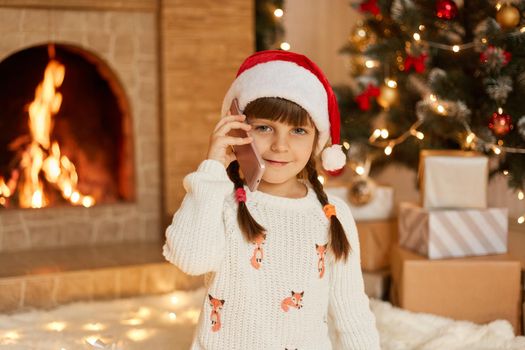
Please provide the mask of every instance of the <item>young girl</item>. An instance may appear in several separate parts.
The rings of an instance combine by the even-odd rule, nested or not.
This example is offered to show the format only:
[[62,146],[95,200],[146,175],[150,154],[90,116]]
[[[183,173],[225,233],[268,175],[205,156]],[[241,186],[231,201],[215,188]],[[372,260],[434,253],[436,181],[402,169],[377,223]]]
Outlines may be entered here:
[[[360,264],[359,245],[355,222],[349,209],[343,200],[326,196],[318,177],[315,158],[323,149],[331,135],[332,146],[323,151],[323,165],[328,171],[344,167],[345,156],[339,144],[339,114],[333,91],[318,67],[305,56],[283,51],[262,51],[248,57],[242,65],[223,102],[222,111],[223,118],[218,122],[210,139],[208,155],[195,172],[186,176],[183,182],[187,194],[166,233],[164,257],[190,275],[205,274],[206,296],[191,349],[257,350],[294,349],[306,350],[347,349],[379,350],[379,337],[364,289]],[[252,193],[244,184],[230,146],[253,142],[267,165],[258,190]],[[243,115],[226,115],[233,98],[238,99]],[[250,136],[244,139],[228,136],[229,131],[236,128],[247,130]]]

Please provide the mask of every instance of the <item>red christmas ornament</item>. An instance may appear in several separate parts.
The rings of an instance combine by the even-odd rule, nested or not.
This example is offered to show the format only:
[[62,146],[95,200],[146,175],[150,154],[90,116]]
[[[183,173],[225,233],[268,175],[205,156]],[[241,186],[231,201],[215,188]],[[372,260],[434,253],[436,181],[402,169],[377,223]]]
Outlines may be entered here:
[[512,120],[510,115],[497,112],[494,112],[491,117],[489,121],[489,125],[488,126],[496,136],[501,137],[505,136],[509,131],[513,129]]
[[373,98],[378,97],[380,94],[380,89],[376,86],[372,84],[369,84],[368,86],[360,95],[356,96],[355,100],[358,104],[359,108],[364,111],[365,111],[369,110],[371,106],[370,103],[370,99]]
[[411,67],[415,67],[414,68],[417,73],[422,73],[424,72],[426,67],[425,65],[427,58],[428,60],[428,54],[424,53],[420,55],[416,57],[416,56],[407,55],[406,59],[405,57],[404,68],[405,72],[409,72],[408,71]]
[[377,0],[367,0],[363,2],[362,2],[359,7],[362,13],[363,12],[369,12],[376,16],[380,14],[380,10],[378,6],[377,5]]
[[458,8],[455,2],[451,0],[438,0],[436,3],[436,16],[441,19],[450,20],[455,18],[458,12]]

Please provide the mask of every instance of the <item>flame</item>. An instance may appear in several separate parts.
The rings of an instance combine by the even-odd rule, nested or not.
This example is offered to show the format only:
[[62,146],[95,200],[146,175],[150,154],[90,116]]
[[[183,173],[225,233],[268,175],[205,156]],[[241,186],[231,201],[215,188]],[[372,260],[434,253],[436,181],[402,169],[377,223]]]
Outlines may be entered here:
[[[54,126],[53,117],[60,109],[62,101],[62,94],[55,90],[62,85],[65,75],[65,67],[59,62],[52,58],[48,63],[45,69],[43,81],[36,87],[34,100],[29,104],[29,126],[31,141],[22,154],[20,164],[21,177],[19,182],[18,170],[14,171],[11,177],[7,182],[0,176],[0,204],[5,206],[8,198],[12,196],[18,182],[18,191],[19,206],[25,208],[40,208],[49,205],[49,199],[46,195],[44,183],[41,174],[43,174],[47,182],[60,191],[62,197],[68,200],[73,204],[88,207],[92,206],[95,202],[93,197],[81,194],[77,189],[78,177],[74,164],[66,156],[62,154],[58,143],[50,138]],[[50,48],[50,52],[54,52],[54,48]]]

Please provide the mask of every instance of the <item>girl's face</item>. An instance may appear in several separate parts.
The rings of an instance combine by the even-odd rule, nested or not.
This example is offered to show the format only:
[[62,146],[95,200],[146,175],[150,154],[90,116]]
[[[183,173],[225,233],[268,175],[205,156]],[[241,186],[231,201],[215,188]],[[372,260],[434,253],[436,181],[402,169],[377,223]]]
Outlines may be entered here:
[[316,134],[316,128],[312,125],[293,126],[282,122],[265,119],[259,119],[252,116],[247,119],[252,126],[250,133],[258,150],[265,162],[266,166],[262,181],[271,184],[282,184],[291,180],[295,181],[297,176],[305,167],[312,153]]

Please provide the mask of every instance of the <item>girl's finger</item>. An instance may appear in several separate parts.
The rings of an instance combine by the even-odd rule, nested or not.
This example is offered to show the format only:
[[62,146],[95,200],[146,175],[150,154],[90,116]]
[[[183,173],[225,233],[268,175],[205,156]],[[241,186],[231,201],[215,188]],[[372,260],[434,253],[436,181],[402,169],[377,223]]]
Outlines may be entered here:
[[224,136],[229,133],[232,129],[242,129],[246,131],[252,130],[251,129],[251,125],[238,121],[234,121],[226,123],[217,130],[214,133],[220,136]]
[[237,145],[249,144],[250,143],[254,140],[253,139],[252,137],[241,138],[228,136],[225,136],[221,138],[221,143],[226,146]]
[[237,120],[244,120],[246,116],[242,115],[231,115],[223,118],[217,123],[214,129],[214,132],[218,130],[220,127],[229,122]]

